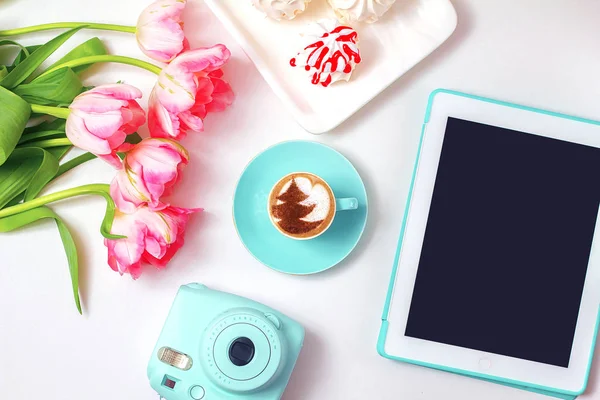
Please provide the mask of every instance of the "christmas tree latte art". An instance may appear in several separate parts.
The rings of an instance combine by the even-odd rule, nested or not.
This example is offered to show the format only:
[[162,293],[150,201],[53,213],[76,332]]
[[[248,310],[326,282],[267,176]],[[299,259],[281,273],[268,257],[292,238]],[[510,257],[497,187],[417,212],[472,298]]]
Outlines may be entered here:
[[282,178],[274,187],[269,197],[269,213],[272,221],[279,231],[287,236],[298,239],[309,239],[317,236],[326,230],[331,223],[335,212],[335,200],[332,192],[328,185],[318,176],[307,173],[295,173]]

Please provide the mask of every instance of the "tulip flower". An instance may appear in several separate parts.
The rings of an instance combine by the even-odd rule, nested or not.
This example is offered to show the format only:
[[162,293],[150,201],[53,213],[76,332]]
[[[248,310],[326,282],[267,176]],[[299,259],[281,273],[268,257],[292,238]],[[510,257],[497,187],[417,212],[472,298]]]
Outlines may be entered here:
[[80,28],[115,31],[135,34],[140,50],[149,57],[157,61],[168,63],[189,46],[183,31],[183,23],[180,16],[186,5],[186,0],[157,0],[143,10],[138,19],[136,26],[131,26],[86,22],[57,22],[12,29],[0,30],[0,38],[5,37],[21,35],[28,33],[50,30]]
[[182,169],[188,163],[189,155],[185,148],[173,140],[157,138],[149,138],[143,140],[126,153],[123,162],[123,167],[117,173],[111,185],[110,193],[118,209],[127,213],[134,213],[137,207],[146,204],[151,208],[159,207],[161,197],[168,194],[169,189],[180,179]]
[[70,111],[66,123],[66,135],[73,144],[98,156],[117,168],[121,168],[121,162],[116,153],[128,150],[131,146],[125,142],[126,136],[136,131],[145,121],[145,112],[135,100],[142,97],[142,93],[135,87],[124,84],[110,84],[96,87],[77,96],[69,107]]
[[135,280],[142,274],[142,263],[148,263],[162,270],[184,243],[184,236],[186,225],[191,214],[203,210],[164,206],[160,209],[153,210],[145,206],[140,206],[132,215],[116,211],[111,233],[127,236],[126,238],[118,239],[105,239],[105,244],[108,249],[108,263],[112,269],[122,275],[128,272]]
[[223,110],[233,103],[234,96],[230,86],[222,79],[222,72],[220,68],[229,60],[230,52],[222,43],[209,48],[203,48],[187,51],[177,57],[161,71],[157,82],[150,96],[148,116],[149,128],[151,136],[178,139],[183,138],[188,130],[203,131],[203,120],[208,112]]
[[137,23],[136,32],[136,36],[138,44],[143,53],[155,60],[167,63],[171,61],[187,47],[187,42],[184,35],[181,14],[186,4],[186,0],[158,0],[146,8],[140,15]]

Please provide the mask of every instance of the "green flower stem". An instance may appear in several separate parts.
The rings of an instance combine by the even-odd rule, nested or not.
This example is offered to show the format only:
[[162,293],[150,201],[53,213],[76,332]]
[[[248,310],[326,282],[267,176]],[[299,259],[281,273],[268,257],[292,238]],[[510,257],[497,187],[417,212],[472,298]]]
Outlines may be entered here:
[[19,148],[27,147],[50,148],[55,147],[72,146],[73,144],[69,139],[65,138],[59,138],[55,139],[49,139],[29,142],[18,145]]
[[29,201],[8,207],[0,210],[0,218],[2,218],[18,214],[47,204],[77,196],[86,195],[101,195],[107,202],[107,207],[104,219],[101,228],[101,232],[104,237],[110,239],[117,239],[124,238],[124,236],[111,234],[110,231],[112,227],[115,211],[115,205],[109,193],[110,187],[108,184],[89,184],[57,192],[33,199]]
[[70,112],[71,111],[67,108],[55,107],[39,105],[35,104],[30,104],[32,112],[40,114],[44,114],[53,116],[59,118],[63,119],[67,119]]
[[0,30],[0,37],[21,35],[28,33],[48,30],[61,29],[69,29],[84,26],[88,29],[104,30],[117,31],[131,33],[136,33],[136,27],[132,26],[117,25],[111,24],[85,23],[78,22],[63,22],[59,23],[53,23],[37,25],[21,28],[4,30]]
[[61,191],[43,196],[24,203],[19,204],[0,210],[0,218],[1,218],[16,214],[54,202],[65,199],[81,195],[98,194],[104,196],[108,196],[109,190],[109,185],[105,184],[89,184]]
[[60,165],[58,171],[53,179],[57,179],[60,176],[72,169],[88,161],[95,159],[97,157],[94,154],[87,152],[76,157]]
[[157,75],[161,72],[161,68],[151,63],[134,58],[124,56],[112,55],[98,55],[92,56],[84,57],[66,62],[49,69],[42,74],[37,79],[47,75],[59,69],[67,67],[71,68],[83,65],[99,63],[111,62],[132,65],[147,70]]

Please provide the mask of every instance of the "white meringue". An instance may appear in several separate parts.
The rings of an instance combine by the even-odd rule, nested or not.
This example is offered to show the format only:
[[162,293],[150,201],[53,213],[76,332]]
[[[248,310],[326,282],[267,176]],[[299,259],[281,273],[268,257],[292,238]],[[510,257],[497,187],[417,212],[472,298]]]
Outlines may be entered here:
[[292,20],[299,14],[305,11],[307,4],[312,0],[252,0],[253,5],[267,16],[276,20],[286,19],[287,20]]
[[397,0],[328,0],[329,3],[334,10],[339,19],[344,22],[362,22],[371,23],[375,22],[385,14],[395,2]]
[[361,62],[360,52],[358,46],[358,34],[353,28],[346,26],[341,26],[336,19],[326,19],[309,24],[305,34],[306,44],[302,51],[289,61],[292,67],[301,67],[309,74],[312,84],[326,86],[341,80],[348,81],[357,64]]

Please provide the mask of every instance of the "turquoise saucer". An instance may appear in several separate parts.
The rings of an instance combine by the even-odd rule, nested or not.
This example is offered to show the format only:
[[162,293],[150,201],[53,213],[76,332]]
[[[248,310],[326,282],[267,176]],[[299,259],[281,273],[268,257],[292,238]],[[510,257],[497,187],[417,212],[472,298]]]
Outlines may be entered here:
[[[241,240],[250,253],[263,264],[277,271],[293,274],[312,274],[331,268],[347,257],[357,244],[366,225],[368,204],[365,187],[356,169],[343,155],[329,147],[317,142],[307,141],[288,141],[272,146],[254,158],[242,173],[234,194],[233,211],[234,222]],[[324,234],[309,240],[295,240],[284,236],[272,225],[267,212],[267,199],[271,189],[280,178],[292,172],[309,172],[320,176],[328,182],[337,198],[354,197],[358,200],[358,210],[338,211],[331,226]]]

